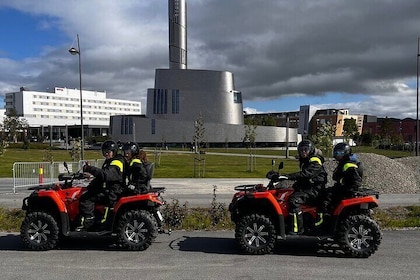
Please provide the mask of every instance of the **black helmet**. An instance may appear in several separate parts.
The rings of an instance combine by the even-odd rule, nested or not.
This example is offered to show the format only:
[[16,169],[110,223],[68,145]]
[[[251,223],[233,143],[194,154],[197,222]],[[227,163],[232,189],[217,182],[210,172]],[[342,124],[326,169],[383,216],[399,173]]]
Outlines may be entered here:
[[122,147],[123,152],[130,151],[131,155],[134,156],[138,155],[139,151],[139,147],[137,143],[133,142],[126,142]]
[[351,147],[347,144],[347,143],[343,142],[335,145],[333,151],[333,157],[337,159],[336,157],[339,156],[343,156],[343,157],[347,156],[349,157],[352,153]]
[[308,153],[308,155],[313,155],[315,151],[315,148],[313,144],[310,140],[302,140],[298,145],[298,152],[300,156],[303,151],[304,151]]
[[107,153],[111,151],[113,152],[113,156],[117,155],[118,150],[118,146],[116,142],[111,140],[106,140],[102,145],[101,149],[103,154]]

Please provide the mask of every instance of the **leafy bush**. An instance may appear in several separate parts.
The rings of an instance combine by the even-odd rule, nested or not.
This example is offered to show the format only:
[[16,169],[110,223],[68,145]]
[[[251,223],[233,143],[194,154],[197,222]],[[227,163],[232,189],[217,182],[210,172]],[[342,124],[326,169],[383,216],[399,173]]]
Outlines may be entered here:
[[187,207],[185,202],[182,206],[180,204],[178,199],[173,199],[170,204],[165,204],[165,205],[162,210],[163,215],[165,219],[165,225],[171,229],[175,229],[180,228],[187,213]]
[[25,216],[25,212],[23,210],[17,209],[10,209],[0,208],[0,229],[1,231],[12,232],[17,232],[20,230],[20,226]]
[[165,219],[165,225],[172,229],[198,230],[233,229],[234,226],[230,219],[230,214],[227,208],[226,204],[217,202],[216,197],[216,192],[217,186],[213,186],[213,199],[210,208],[192,208],[188,209],[185,202],[182,206],[177,199],[174,200],[170,203],[165,205],[162,211]]
[[[230,230],[234,229],[234,225],[230,219],[230,214],[225,204],[219,203],[214,199],[210,208],[187,208],[187,202],[181,205],[176,198],[170,203],[165,205],[162,210],[165,220],[166,226],[174,230],[184,229],[185,230]],[[408,206],[404,207],[395,207],[384,209],[376,209],[374,213],[374,218],[379,224],[381,228],[386,229],[416,227],[420,227],[420,206]],[[20,209],[10,209],[0,208],[0,231],[13,232],[19,232],[21,224],[26,213]]]

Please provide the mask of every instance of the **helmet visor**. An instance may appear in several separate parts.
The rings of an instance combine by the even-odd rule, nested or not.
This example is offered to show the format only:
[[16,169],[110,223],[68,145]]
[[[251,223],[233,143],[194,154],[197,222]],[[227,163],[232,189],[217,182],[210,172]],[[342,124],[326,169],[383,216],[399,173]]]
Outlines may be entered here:
[[310,149],[309,146],[304,146],[299,148],[299,152],[309,153]]
[[102,152],[103,156],[109,155],[112,151],[111,149],[103,149]]
[[337,150],[333,152],[333,156],[335,157],[340,156],[344,156],[344,153],[346,153],[342,150]]

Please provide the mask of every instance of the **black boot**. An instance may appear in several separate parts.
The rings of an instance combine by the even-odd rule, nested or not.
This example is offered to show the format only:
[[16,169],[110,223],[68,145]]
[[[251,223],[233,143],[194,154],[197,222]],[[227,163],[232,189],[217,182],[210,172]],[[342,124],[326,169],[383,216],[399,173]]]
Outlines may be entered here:
[[75,231],[86,231],[93,226],[94,222],[94,216],[88,216],[86,217],[82,217],[81,221],[81,225],[75,229],[77,230]]
[[317,217],[317,219],[315,223],[315,228],[314,235],[320,236],[329,235],[332,233],[331,222],[331,214],[322,212],[318,212]]

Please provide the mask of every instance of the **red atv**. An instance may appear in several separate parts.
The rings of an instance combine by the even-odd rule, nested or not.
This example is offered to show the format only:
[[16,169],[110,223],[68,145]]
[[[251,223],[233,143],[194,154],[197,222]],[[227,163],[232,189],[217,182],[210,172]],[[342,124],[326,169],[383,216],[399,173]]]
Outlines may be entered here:
[[[73,173],[67,172],[58,176],[59,182],[50,185],[40,186],[29,188],[34,191],[23,200],[22,210],[26,210],[26,216],[21,226],[20,235],[23,242],[27,247],[33,250],[47,250],[55,248],[62,238],[74,236],[101,236],[106,235],[115,236],[120,247],[130,250],[146,250],[159,233],[163,233],[163,218],[159,210],[164,203],[160,195],[166,188],[153,188],[149,193],[125,196],[121,197],[113,207],[108,209],[103,205],[95,205],[95,226],[88,232],[75,232],[76,227],[80,225],[79,200],[82,194],[86,189],[86,182],[91,175],[79,172]],[[67,164],[63,164],[68,171]]]
[[[289,197],[294,192],[293,188],[284,186],[280,172],[270,171],[266,177],[271,180],[266,187],[261,184],[253,185],[244,185],[235,187],[236,192],[229,206],[232,221],[236,224],[235,239],[238,245],[243,252],[251,254],[266,254],[272,252],[277,239],[283,240],[293,236],[285,234],[291,231],[291,215],[289,215]],[[379,193],[369,189],[364,189],[357,192],[350,198],[343,199],[331,212],[327,220],[326,218],[320,225],[316,206],[302,205],[302,209],[304,220],[304,236],[316,237],[320,240],[333,240],[339,247],[345,253],[354,257],[368,257],[377,250],[381,242],[382,234],[377,222],[372,219],[372,208],[378,207],[378,201]],[[283,167],[283,163],[279,163],[279,170]]]

